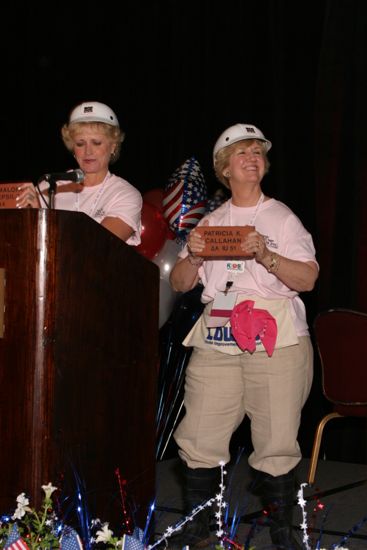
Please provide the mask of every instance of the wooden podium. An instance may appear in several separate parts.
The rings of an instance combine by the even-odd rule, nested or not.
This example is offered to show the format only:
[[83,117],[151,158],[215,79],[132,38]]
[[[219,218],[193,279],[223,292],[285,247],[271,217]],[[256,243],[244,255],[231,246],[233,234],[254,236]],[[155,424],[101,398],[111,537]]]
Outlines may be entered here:
[[[155,494],[155,426],[157,369],[158,365],[159,268],[83,213],[31,209],[0,211],[0,395],[0,513],[14,512],[17,494],[25,492],[32,506],[38,508],[44,496],[41,486],[50,482],[61,489],[60,503],[66,497],[68,507],[80,488],[91,518],[97,517],[118,527],[123,521],[123,506],[137,506],[135,521],[143,528],[148,507]],[[127,502],[123,502],[120,489],[125,479],[127,483],[123,488]]]

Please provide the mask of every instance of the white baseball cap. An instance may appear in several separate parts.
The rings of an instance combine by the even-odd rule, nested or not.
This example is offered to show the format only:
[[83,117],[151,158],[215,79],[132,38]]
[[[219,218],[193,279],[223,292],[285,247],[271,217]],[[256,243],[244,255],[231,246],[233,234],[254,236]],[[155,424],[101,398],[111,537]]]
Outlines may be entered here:
[[250,124],[238,123],[226,129],[219,137],[216,142],[214,146],[213,153],[213,159],[215,162],[215,158],[218,151],[238,141],[252,139],[262,140],[265,144],[266,153],[271,149],[272,143],[266,139],[262,132],[255,126]]
[[119,123],[117,118],[115,114],[110,107],[105,104],[98,102],[93,101],[91,102],[84,102],[76,106],[72,111],[69,118],[69,124],[73,123],[82,122],[100,122],[112,125],[113,126],[119,127]]

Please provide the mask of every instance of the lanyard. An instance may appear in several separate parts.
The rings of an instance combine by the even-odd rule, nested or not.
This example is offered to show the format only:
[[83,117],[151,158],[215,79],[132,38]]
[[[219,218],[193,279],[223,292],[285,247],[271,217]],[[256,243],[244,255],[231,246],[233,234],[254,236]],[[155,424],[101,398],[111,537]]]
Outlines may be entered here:
[[[224,292],[226,295],[233,284],[234,280],[234,276],[238,275],[238,274],[243,272],[245,267],[245,260],[237,260],[233,262],[228,261],[227,264],[228,278]],[[255,225],[255,221],[259,210],[264,200],[264,195],[262,192],[257,203],[254,211],[248,225],[253,226]],[[229,200],[229,225],[233,226],[232,219],[232,204]]]
[[[253,214],[248,224],[246,225],[254,226],[257,215],[262,203],[263,203],[264,199],[264,195],[262,192],[257,203]],[[228,201],[229,209],[229,225],[233,226],[232,221],[232,201]]]
[[[96,195],[92,205],[90,209],[89,208],[88,216],[93,217],[93,215],[99,202],[99,201],[103,194],[108,177],[109,179],[109,174],[107,174],[104,179]],[[79,213],[80,204],[79,206],[79,193],[77,193],[76,198],[75,205],[76,209]]]

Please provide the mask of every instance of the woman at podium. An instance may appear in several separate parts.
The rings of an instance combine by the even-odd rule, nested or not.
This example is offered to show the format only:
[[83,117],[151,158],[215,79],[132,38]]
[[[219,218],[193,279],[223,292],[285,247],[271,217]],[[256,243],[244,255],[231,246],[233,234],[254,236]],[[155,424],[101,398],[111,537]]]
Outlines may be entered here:
[[36,186],[29,183],[20,186],[21,191],[17,200],[17,208],[52,208],[85,213],[128,244],[137,246],[141,241],[141,220],[142,198],[141,193],[126,180],[110,172],[109,166],[118,159],[122,142],[125,136],[119,125],[118,119],[110,107],[100,102],[93,101],[80,103],[70,113],[69,120],[61,129],[62,138],[66,147],[74,157],[80,168],[62,173],[44,175]]

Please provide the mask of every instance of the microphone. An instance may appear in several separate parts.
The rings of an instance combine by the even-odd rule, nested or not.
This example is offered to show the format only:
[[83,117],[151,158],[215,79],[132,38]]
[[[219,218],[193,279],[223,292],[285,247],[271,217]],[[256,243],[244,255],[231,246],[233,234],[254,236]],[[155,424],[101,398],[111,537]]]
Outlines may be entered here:
[[49,182],[64,181],[71,181],[76,183],[80,183],[84,181],[84,174],[83,170],[79,169],[76,169],[65,172],[44,174],[43,179]]

